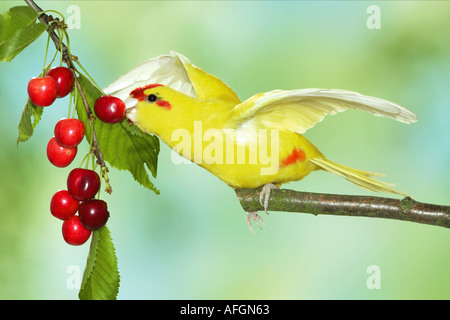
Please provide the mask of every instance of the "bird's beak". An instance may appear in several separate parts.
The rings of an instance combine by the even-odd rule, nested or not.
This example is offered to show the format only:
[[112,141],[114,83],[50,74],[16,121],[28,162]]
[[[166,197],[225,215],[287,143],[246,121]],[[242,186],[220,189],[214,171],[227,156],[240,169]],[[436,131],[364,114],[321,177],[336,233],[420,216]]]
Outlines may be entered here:
[[130,96],[128,98],[124,100],[124,103],[126,107],[125,115],[130,121],[135,122],[136,112],[135,106],[136,107],[139,100]]

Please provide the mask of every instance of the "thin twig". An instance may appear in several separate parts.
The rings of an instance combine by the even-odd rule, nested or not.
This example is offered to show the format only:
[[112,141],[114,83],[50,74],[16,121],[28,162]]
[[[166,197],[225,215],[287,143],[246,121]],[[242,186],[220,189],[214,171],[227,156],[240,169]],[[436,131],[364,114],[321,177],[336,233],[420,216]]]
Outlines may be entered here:
[[[27,5],[32,8],[38,13],[42,13],[44,11],[32,0],[24,0]],[[41,14],[38,18],[40,22],[48,26],[49,24],[49,16],[45,14]],[[53,32],[51,32],[50,35],[54,43],[56,48],[60,47],[59,46],[59,37]],[[62,55],[63,53],[63,57],[68,55],[67,54],[67,47],[63,44],[62,46],[63,50]],[[47,31],[48,31],[52,30],[48,28]]]
[[[71,71],[75,74],[75,68],[73,64],[73,59],[79,59],[74,56],[70,57],[68,47],[62,42],[58,36],[49,25],[53,18],[50,16],[45,14],[41,8],[32,0],[24,0],[26,4],[32,8],[37,12],[40,13],[39,18],[38,18],[40,22],[48,26],[47,31],[55,45],[56,49],[60,51],[62,56],[62,59],[66,64]],[[80,94],[81,99],[85,108],[92,135],[92,148],[90,151],[94,154],[97,159],[97,163],[101,166],[102,170],[101,171],[103,174],[108,171],[108,170],[98,143],[93,123],[94,119],[92,111],[89,105],[84,92],[80,83],[77,77],[75,77],[75,82],[77,89]],[[106,191],[111,194],[111,188],[109,185],[109,181],[107,181],[108,186]]]
[[[268,211],[279,211],[290,212],[309,213],[317,215],[321,214],[343,216],[351,216],[383,218],[415,222],[418,223],[450,228],[450,206],[430,204],[418,202],[408,197],[400,200],[396,199],[368,196],[343,195],[325,194],[302,192],[284,189],[271,190]],[[236,189],[236,193],[241,204],[245,211],[250,212],[265,210],[259,201],[260,189]]]

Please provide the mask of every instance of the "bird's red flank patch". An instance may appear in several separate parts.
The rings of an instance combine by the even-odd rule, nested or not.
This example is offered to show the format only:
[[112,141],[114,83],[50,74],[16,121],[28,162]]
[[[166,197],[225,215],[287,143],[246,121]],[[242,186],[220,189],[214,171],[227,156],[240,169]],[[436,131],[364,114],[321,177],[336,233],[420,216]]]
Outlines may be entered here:
[[134,89],[130,94],[133,98],[137,99],[140,101],[146,99],[146,95],[144,93],[145,90],[160,86],[163,86],[160,84],[150,84],[148,85]]
[[292,164],[293,164],[299,161],[304,161],[306,157],[305,153],[302,149],[298,148],[294,148],[290,155],[289,155],[284,159],[281,161],[282,165],[286,166]]

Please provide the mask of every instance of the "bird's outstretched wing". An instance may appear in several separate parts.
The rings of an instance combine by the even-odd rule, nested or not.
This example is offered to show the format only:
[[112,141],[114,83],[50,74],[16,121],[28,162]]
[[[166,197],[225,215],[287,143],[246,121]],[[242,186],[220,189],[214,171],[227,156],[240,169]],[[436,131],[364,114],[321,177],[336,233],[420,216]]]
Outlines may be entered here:
[[168,86],[175,90],[195,98],[203,99],[212,98],[226,99],[234,101],[238,104],[241,102],[234,92],[225,84],[219,79],[209,74],[192,64],[188,58],[177,52],[171,51],[169,55],[162,55],[142,63],[133,68],[124,74],[104,89],[105,94],[109,94],[125,100],[134,89],[151,84],[160,84]]
[[235,127],[276,128],[296,132],[301,134],[322,120],[326,115],[330,115],[350,109],[357,109],[366,111],[378,116],[388,117],[406,123],[412,123],[418,120],[416,115],[402,106],[392,102],[378,98],[363,95],[355,92],[336,89],[301,89],[299,90],[276,90],[256,95],[236,106],[231,118]]
[[161,84],[169,86],[172,88],[189,96],[196,97],[195,91],[184,65],[180,60],[179,56],[174,54],[162,55],[144,62],[136,66],[121,76],[103,90],[107,94],[112,95],[124,100],[129,96],[130,92],[137,88],[150,84]]

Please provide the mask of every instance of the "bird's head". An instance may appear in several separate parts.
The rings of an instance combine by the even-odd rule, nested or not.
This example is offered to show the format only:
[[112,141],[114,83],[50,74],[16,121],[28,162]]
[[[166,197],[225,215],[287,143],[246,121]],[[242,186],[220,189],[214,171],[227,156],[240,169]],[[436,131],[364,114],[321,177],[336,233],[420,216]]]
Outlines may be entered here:
[[182,119],[183,106],[186,105],[188,97],[168,86],[157,84],[151,84],[135,89],[130,93],[128,98],[124,101],[126,106],[126,117],[144,131],[151,133],[158,134],[162,127],[169,127],[176,124],[177,119]]
[[133,122],[136,122],[138,113],[144,109],[154,109],[154,111],[161,109],[161,111],[170,111],[172,107],[170,103],[162,98],[162,92],[167,91],[167,87],[163,85],[159,84],[150,84],[143,87],[140,87],[133,90],[125,101],[126,107],[126,114],[127,118]]
[[172,89],[164,85],[158,84],[151,84],[134,89],[130,94],[128,98],[124,101],[126,106],[126,116],[128,120],[137,125],[148,132],[154,132],[154,122],[161,122],[165,119],[170,118],[170,114],[172,110],[172,106],[169,101]]

